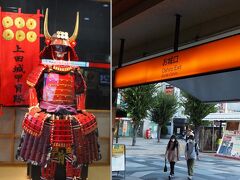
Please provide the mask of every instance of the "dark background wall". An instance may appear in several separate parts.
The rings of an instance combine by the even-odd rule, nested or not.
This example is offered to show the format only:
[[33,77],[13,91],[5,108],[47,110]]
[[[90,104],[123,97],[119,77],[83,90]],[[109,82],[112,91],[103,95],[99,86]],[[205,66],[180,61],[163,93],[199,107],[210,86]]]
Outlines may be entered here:
[[[75,49],[81,61],[99,62],[104,63],[109,63],[110,55],[110,4],[102,1],[102,2],[90,0],[0,0],[0,6],[2,7],[2,11],[16,12],[18,8],[22,8],[22,13],[36,13],[38,8],[44,15],[46,8],[49,8],[49,33],[52,34],[59,30],[69,32],[70,36],[74,29],[76,17],[76,12],[79,11],[80,13],[80,27],[76,45]],[[110,109],[110,85],[92,84],[88,84],[89,87],[93,87],[88,90],[87,104],[87,108],[94,109]],[[96,78],[100,78],[99,73],[100,72],[110,76],[110,70],[103,70],[95,69],[93,74],[96,74]],[[41,20],[41,32],[43,35],[43,17]],[[44,46],[44,38],[41,38],[41,50]],[[100,83],[100,80],[90,81],[88,83]],[[89,79],[88,74],[89,73],[85,73],[87,79]]]

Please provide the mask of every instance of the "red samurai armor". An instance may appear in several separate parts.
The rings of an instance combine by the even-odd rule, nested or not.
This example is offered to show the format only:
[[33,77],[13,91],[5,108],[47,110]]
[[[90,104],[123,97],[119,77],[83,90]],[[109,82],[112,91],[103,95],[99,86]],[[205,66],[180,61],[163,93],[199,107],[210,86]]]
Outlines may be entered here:
[[[23,130],[20,144],[18,148],[17,155],[18,159],[24,160],[31,164],[41,166],[41,179],[48,180],[54,179],[56,175],[55,171],[58,165],[65,167],[66,175],[65,179],[87,179],[86,171],[82,176],[84,170],[87,170],[88,164],[95,160],[99,160],[101,158],[98,144],[97,123],[94,115],[85,111],[85,104],[86,84],[79,68],[66,65],[49,65],[39,64],[28,77],[27,82],[30,88],[29,91],[30,105],[29,112],[26,114],[22,124]],[[79,14],[77,14],[75,29],[72,36],[69,39],[68,33],[59,31],[51,36],[48,31],[48,10],[47,8],[44,23],[44,33],[47,45],[40,54],[41,59],[52,59],[56,61],[63,60],[67,61],[74,60],[78,60],[74,47],[76,44],[75,40],[77,36],[79,24]]]

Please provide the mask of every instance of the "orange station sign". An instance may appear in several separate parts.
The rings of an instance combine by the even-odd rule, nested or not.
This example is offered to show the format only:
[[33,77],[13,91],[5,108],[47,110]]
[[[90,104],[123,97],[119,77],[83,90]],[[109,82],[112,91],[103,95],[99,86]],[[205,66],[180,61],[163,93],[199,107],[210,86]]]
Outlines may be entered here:
[[122,67],[116,70],[114,88],[122,88],[131,86],[170,80],[180,78],[199,75],[236,69],[240,68],[240,35],[236,35],[211,42],[176,52],[150,59],[134,64]]

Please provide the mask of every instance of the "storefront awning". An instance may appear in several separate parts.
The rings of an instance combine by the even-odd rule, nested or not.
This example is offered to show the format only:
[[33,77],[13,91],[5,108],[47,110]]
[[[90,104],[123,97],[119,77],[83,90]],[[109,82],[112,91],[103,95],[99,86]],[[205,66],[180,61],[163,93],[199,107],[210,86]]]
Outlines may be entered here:
[[236,113],[211,113],[204,118],[203,121],[240,121],[240,113],[236,112],[238,113],[234,112]]

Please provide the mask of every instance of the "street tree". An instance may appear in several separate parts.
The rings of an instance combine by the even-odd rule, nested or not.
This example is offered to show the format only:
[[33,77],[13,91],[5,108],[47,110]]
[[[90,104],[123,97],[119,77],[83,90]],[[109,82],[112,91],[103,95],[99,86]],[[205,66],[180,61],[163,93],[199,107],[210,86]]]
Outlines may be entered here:
[[136,139],[137,131],[139,127],[141,120],[142,122],[144,118],[146,118],[151,107],[153,102],[153,95],[156,90],[157,85],[153,84],[148,84],[150,85],[145,85],[132,87],[128,88],[122,90],[122,94],[121,92],[123,98],[124,106],[123,106],[129,115],[130,118],[132,119],[133,131],[132,146],[135,146],[136,142]]
[[150,111],[150,119],[157,124],[158,124],[157,135],[158,142],[160,142],[160,139],[162,126],[166,125],[177,111],[178,103],[176,97],[173,95],[169,95],[163,92],[159,92],[155,98],[154,99],[154,104]]
[[185,114],[187,115],[189,123],[193,125],[194,127],[195,138],[198,144],[199,142],[199,138],[200,130],[201,126],[207,125],[208,123],[208,122],[201,120],[209,114],[217,111],[216,104],[209,104],[201,102],[201,101],[187,93],[183,92],[182,93],[182,104],[185,110]]

